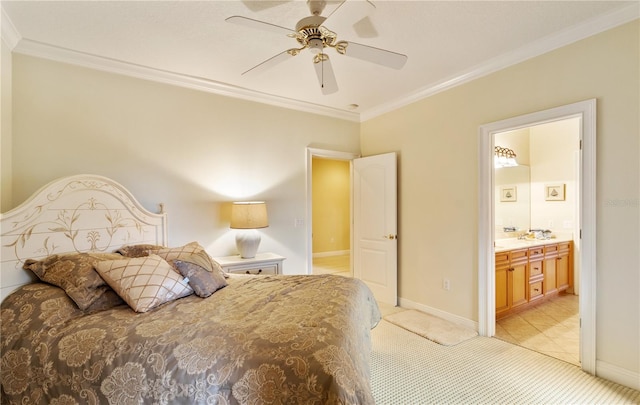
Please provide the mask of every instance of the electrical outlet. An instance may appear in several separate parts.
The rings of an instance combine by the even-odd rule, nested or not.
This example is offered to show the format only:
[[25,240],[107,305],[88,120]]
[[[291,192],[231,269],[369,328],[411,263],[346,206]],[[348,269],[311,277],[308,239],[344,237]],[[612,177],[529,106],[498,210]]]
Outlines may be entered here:
[[451,287],[450,280],[446,278],[444,278],[442,284],[442,288],[447,291],[450,291]]

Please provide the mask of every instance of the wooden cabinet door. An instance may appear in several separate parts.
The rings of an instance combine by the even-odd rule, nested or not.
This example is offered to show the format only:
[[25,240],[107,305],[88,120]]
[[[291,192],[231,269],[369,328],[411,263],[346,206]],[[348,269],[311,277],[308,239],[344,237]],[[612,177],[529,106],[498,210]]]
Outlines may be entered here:
[[507,253],[496,253],[495,270],[495,295],[496,317],[499,318],[502,313],[504,313],[510,309],[510,305],[508,297],[510,288],[509,287],[509,276],[510,270],[509,257]]
[[556,264],[557,258],[558,257],[554,256],[550,258],[545,258],[543,267],[544,269],[544,294],[548,294],[553,292],[557,290],[557,269]]
[[499,314],[510,309],[508,294],[509,290],[508,286],[509,280],[508,274],[510,273],[508,265],[501,267],[496,267],[496,273],[495,277],[496,281],[495,302],[496,308],[496,315],[501,315]]
[[556,262],[557,280],[557,286],[559,290],[565,290],[569,287],[570,283],[570,279],[569,274],[570,274],[569,267],[569,256],[568,252],[565,254],[560,254],[557,258]]
[[511,287],[511,308],[528,303],[529,280],[527,268],[529,264],[525,263],[520,263],[518,264],[512,264],[509,273],[511,279],[509,284]]

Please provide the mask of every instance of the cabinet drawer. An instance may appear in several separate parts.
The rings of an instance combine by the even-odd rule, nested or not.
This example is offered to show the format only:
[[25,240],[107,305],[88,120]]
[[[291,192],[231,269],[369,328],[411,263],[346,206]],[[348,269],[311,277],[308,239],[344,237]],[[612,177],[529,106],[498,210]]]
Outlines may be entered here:
[[571,242],[563,242],[558,244],[558,250],[561,251],[566,252],[564,251],[569,251],[570,249]]
[[544,248],[544,252],[546,256],[557,254],[558,249],[558,245],[557,244],[553,244],[551,245],[546,245]]
[[500,252],[495,254],[495,263],[497,264],[508,263],[510,259],[509,258],[509,252]]
[[512,262],[522,262],[522,261],[526,262],[528,259],[528,249],[523,249],[519,250],[515,250],[510,252],[511,263]]
[[533,262],[530,262],[530,267],[529,269],[530,273],[530,277],[534,277],[534,276],[542,274],[542,261],[537,261]]
[[530,290],[529,301],[533,300],[537,298],[541,298],[543,295],[542,282],[538,282],[530,284]]
[[267,265],[263,266],[254,268],[231,269],[230,270],[231,273],[242,274],[263,275],[268,274],[277,274],[277,265]]
[[544,250],[542,246],[538,246],[540,247],[533,247],[529,249],[529,256],[530,258],[534,258],[537,256],[541,256],[544,254]]

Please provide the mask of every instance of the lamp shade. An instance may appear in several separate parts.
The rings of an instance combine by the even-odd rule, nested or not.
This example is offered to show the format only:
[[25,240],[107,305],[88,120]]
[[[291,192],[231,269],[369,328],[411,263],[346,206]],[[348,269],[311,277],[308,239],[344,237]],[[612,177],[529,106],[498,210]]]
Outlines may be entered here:
[[230,228],[235,229],[255,229],[268,227],[268,222],[267,211],[265,202],[234,202],[232,206]]

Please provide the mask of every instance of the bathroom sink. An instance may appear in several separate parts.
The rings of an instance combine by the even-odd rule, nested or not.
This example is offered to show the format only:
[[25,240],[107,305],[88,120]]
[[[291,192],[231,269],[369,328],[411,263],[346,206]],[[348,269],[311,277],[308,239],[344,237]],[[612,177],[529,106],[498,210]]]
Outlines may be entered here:
[[521,248],[542,245],[553,243],[557,243],[559,241],[555,238],[549,239],[522,239],[511,238],[507,239],[498,239],[495,241],[494,248],[498,250],[508,250]]
[[527,247],[537,245],[545,242],[546,241],[532,239],[534,240],[509,239],[505,239],[503,240],[497,240],[495,244],[495,249],[515,249],[523,247]]

